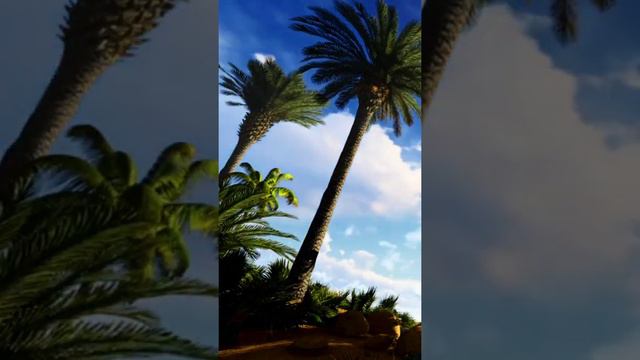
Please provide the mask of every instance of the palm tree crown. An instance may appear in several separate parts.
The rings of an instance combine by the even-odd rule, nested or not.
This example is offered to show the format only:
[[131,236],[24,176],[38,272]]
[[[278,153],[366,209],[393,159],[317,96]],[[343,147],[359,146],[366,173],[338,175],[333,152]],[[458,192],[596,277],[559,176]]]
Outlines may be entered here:
[[253,168],[250,164],[245,162],[239,165],[246,172],[234,172],[230,174],[228,180],[235,182],[223,188],[226,192],[245,193],[250,195],[259,194],[263,194],[267,195],[264,203],[260,205],[261,210],[269,210],[276,211],[279,207],[278,198],[284,198],[288,205],[298,206],[298,198],[292,190],[278,185],[281,181],[286,180],[290,181],[293,180],[293,175],[289,173],[283,173],[277,168],[271,169],[264,179],[261,173]]
[[370,15],[362,4],[357,2],[351,5],[341,1],[335,1],[335,8],[344,20],[324,8],[310,7],[314,15],[295,17],[291,28],[318,37],[323,40],[305,48],[302,71],[315,70],[311,80],[324,86],[320,94],[326,98],[336,97],[335,105],[339,108],[344,108],[353,98],[373,100],[373,120],[392,119],[395,133],[400,135],[402,120],[408,125],[412,125],[414,115],[420,111],[417,99],[421,89],[420,78],[421,55],[420,48],[420,25],[415,21],[410,21],[400,32],[397,10],[381,1],[377,2],[377,16]]
[[220,68],[224,75],[221,80],[222,94],[239,97],[242,102],[230,101],[226,103],[233,106],[245,106],[248,110],[239,128],[237,144],[231,156],[221,171],[220,180],[224,180],[228,174],[238,166],[249,147],[259,141],[265,136],[272,126],[279,122],[290,122],[306,127],[318,125],[324,123],[318,119],[325,104],[316,93],[306,88],[301,72],[295,72],[287,75],[273,59],[267,59],[264,63],[254,59],[249,61],[248,66],[249,72],[245,73],[234,64],[230,64],[230,71]]
[[273,123],[282,121],[293,122],[306,127],[322,124],[317,118],[321,113],[323,105],[315,92],[307,89],[300,73],[285,74],[279,65],[271,58],[263,62],[253,59],[248,64],[249,73],[244,72],[234,64],[230,64],[231,72],[222,69],[224,75],[220,84],[223,94],[239,97],[243,102],[228,101],[227,104],[234,106],[245,106],[250,113],[260,113]]
[[187,203],[178,202],[180,198],[194,181],[203,177],[214,178],[217,169],[215,162],[207,160],[193,161],[195,150],[192,145],[184,143],[175,143],[167,147],[158,157],[156,161],[143,179],[139,182],[135,164],[127,153],[113,150],[99,131],[90,125],[79,125],[70,129],[68,134],[70,138],[81,141],[89,156],[89,160],[67,155],[48,155],[34,161],[32,169],[35,175],[49,174],[50,185],[61,186],[58,190],[74,193],[79,192],[94,195],[110,204],[119,205],[121,214],[128,221],[141,221],[163,225],[162,229],[154,234],[155,241],[146,247],[145,256],[138,256],[132,259],[130,264],[141,278],[153,278],[157,265],[169,276],[180,276],[187,268],[189,263],[188,250],[182,234],[183,226],[193,230],[208,231],[215,223],[216,207],[207,204]]

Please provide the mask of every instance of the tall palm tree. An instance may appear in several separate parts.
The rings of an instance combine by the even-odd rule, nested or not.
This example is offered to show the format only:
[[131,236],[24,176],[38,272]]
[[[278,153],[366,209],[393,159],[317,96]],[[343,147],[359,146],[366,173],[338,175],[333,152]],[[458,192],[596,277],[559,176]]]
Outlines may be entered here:
[[292,190],[278,185],[284,180],[290,181],[293,180],[293,175],[289,173],[283,173],[277,168],[271,169],[265,178],[262,177],[261,173],[253,168],[250,164],[245,162],[239,165],[246,172],[234,172],[229,174],[228,180],[236,182],[225,187],[223,190],[236,193],[261,194],[269,195],[261,206],[261,210],[269,210],[276,211],[279,207],[278,198],[284,198],[288,205],[298,206],[298,198]]
[[145,248],[144,256],[136,255],[130,263],[140,278],[148,279],[154,277],[158,265],[165,274],[172,277],[182,275],[189,264],[188,250],[182,233],[183,227],[207,232],[213,226],[217,209],[213,205],[179,202],[180,198],[197,179],[204,177],[214,178],[216,170],[215,162],[206,160],[193,161],[195,150],[192,145],[184,143],[176,143],[167,147],[160,155],[144,178],[139,182],[135,164],[129,155],[121,151],[114,150],[99,131],[90,125],[79,125],[69,129],[68,136],[73,139],[82,143],[89,156],[89,160],[67,155],[46,155],[34,161],[32,168],[35,175],[48,175],[49,187],[53,186],[60,191],[74,193],[80,192],[94,195],[111,204],[119,204],[123,208],[122,221],[141,221],[164,225],[161,232],[154,233],[154,243]]
[[[426,120],[427,113],[439,82],[459,36],[462,32],[473,20],[481,7],[490,2],[490,0],[427,0],[423,3],[422,12],[422,60],[422,121]],[[550,10],[553,21],[553,29],[559,41],[564,44],[577,40],[577,0],[552,0]],[[592,2],[601,12],[610,8],[615,4],[615,0],[593,0]]]
[[82,98],[99,76],[110,66],[124,57],[131,56],[133,49],[145,41],[143,35],[157,26],[158,20],[174,7],[177,0],[154,0],[150,1],[128,0],[74,0],[66,6],[67,13],[60,37],[65,44],[60,61],[54,75],[36,107],[16,140],[6,151],[0,163],[0,202],[5,208],[10,207],[15,195],[15,181],[30,161],[47,153],[62,130],[75,114]]
[[248,66],[250,72],[246,73],[236,66],[230,63],[231,71],[220,68],[223,73],[221,84],[222,94],[239,97],[243,102],[230,101],[226,103],[233,106],[243,106],[247,107],[247,112],[239,127],[237,143],[230,157],[220,172],[220,181],[224,181],[229,174],[241,163],[242,159],[250,147],[262,139],[274,124],[281,122],[290,122],[306,127],[313,126],[324,123],[318,119],[324,105],[315,92],[307,90],[301,73],[286,74],[272,58],[262,62],[254,59],[249,61]]
[[292,289],[292,304],[299,303],[303,299],[319,252],[328,229],[331,218],[355,155],[362,140],[373,121],[390,119],[396,135],[400,135],[403,122],[410,126],[413,122],[413,116],[420,112],[417,98],[420,92],[420,24],[414,21],[410,22],[399,31],[399,21],[396,9],[380,0],[377,4],[377,16],[370,15],[361,3],[348,4],[342,1],[335,1],[335,8],[344,20],[324,8],[310,7],[314,15],[293,18],[292,29],[318,37],[323,40],[303,49],[305,57],[301,71],[316,70],[311,80],[324,86],[320,93],[327,98],[336,98],[335,105],[343,109],[352,99],[357,99],[358,107],[352,127],[318,208],[292,267],[289,279]]
[[124,217],[121,208],[97,192],[75,191],[63,191],[21,202],[11,215],[0,221],[0,358],[9,360],[36,359],[70,359],[136,358],[157,355],[171,354],[200,359],[213,359],[215,354],[214,350],[191,342],[161,327],[155,314],[132,304],[136,301],[168,295],[213,296],[217,291],[212,286],[195,280],[161,278],[143,282],[121,265],[131,259],[146,254],[147,248],[154,245],[166,225]]

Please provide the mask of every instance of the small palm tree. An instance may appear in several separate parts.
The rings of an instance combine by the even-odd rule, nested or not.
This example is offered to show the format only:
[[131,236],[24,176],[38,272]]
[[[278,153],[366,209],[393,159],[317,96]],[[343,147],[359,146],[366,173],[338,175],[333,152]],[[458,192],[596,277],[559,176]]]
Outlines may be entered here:
[[399,30],[399,21],[396,9],[378,0],[376,16],[370,15],[361,3],[348,4],[342,1],[335,1],[335,8],[344,20],[324,8],[312,7],[313,15],[293,18],[292,29],[318,37],[323,40],[303,49],[305,56],[301,71],[315,70],[311,80],[324,86],[320,93],[327,98],[336,98],[335,105],[342,109],[352,100],[357,99],[358,107],[352,127],[318,208],[292,267],[289,279],[292,287],[292,304],[302,301],[334,210],[359,146],[367,130],[374,121],[391,120],[396,135],[400,135],[403,122],[411,126],[413,118],[419,111],[417,96],[420,92],[420,25],[413,20]]
[[45,92],[16,140],[7,150],[0,162],[0,203],[5,209],[11,207],[15,196],[15,182],[31,161],[48,153],[52,145],[64,127],[72,118],[76,112],[82,98],[96,80],[106,69],[119,60],[132,54],[132,50],[145,41],[143,37],[146,33],[157,26],[158,20],[174,7],[177,0],[159,0],[149,1],[127,0],[74,0],[66,6],[67,13],[60,37],[64,43],[64,49],[58,67]]
[[236,172],[230,173],[227,180],[233,183],[225,187],[224,190],[242,196],[242,194],[263,194],[268,195],[267,199],[261,206],[261,210],[269,210],[276,211],[279,207],[278,199],[282,198],[286,200],[288,205],[298,206],[298,198],[292,190],[284,187],[278,186],[281,181],[285,180],[289,181],[293,180],[293,176],[289,173],[283,173],[277,168],[271,169],[265,178],[262,178],[261,173],[253,168],[250,164],[245,162],[239,165],[246,172]]
[[368,313],[371,309],[376,300],[376,287],[371,287],[366,290],[362,291],[356,291],[354,288],[351,292],[346,305],[347,309],[352,310],[360,311],[364,313]]
[[[490,2],[490,0],[427,0],[423,3],[422,14],[422,25],[423,29],[422,46],[422,121],[426,121],[426,115],[439,82],[458,38],[462,32],[474,19],[480,8]],[[577,37],[577,0],[552,0],[550,10],[553,21],[553,29],[559,41],[564,44],[575,41]],[[615,0],[594,0],[593,4],[601,11],[607,10],[615,4]]]
[[386,296],[386,297],[379,301],[378,306],[377,304],[376,309],[383,309],[393,311],[395,310],[399,298],[398,296],[390,295]]
[[224,186],[220,192],[220,204],[218,220],[216,231],[220,256],[222,258],[238,250],[255,260],[259,255],[259,250],[268,250],[291,260],[296,254],[294,249],[272,238],[297,239],[294,235],[280,231],[270,226],[266,219],[273,218],[295,218],[295,216],[280,211],[264,208],[264,204],[270,201],[272,194],[263,192],[251,193],[246,192],[241,189],[237,192],[228,191]]
[[136,165],[129,155],[121,151],[115,151],[100,132],[90,125],[79,125],[70,129],[68,133],[69,137],[82,143],[89,156],[89,160],[67,155],[47,155],[33,161],[33,173],[26,177],[49,175],[49,186],[57,186],[57,190],[65,192],[92,194],[107,202],[122,207],[122,221],[141,221],[163,225],[162,231],[154,234],[154,244],[145,248],[144,256],[139,255],[131,260],[131,266],[137,269],[140,277],[147,279],[153,277],[157,266],[156,259],[160,260],[161,269],[167,276],[179,276],[185,271],[189,263],[188,250],[182,232],[184,225],[193,230],[208,231],[214,224],[216,209],[213,205],[177,202],[180,198],[197,179],[204,177],[214,178],[216,170],[215,162],[206,160],[193,161],[195,150],[192,145],[184,143],[175,143],[164,150],[143,179],[138,182]]
[[248,64],[249,73],[245,73],[235,65],[230,64],[231,70],[227,71],[221,68],[223,74],[221,84],[222,94],[239,97],[243,102],[229,101],[229,105],[247,107],[247,112],[239,127],[237,143],[230,157],[220,173],[220,181],[224,181],[229,174],[240,164],[242,159],[250,147],[262,139],[274,124],[281,122],[290,122],[306,127],[322,124],[318,118],[324,105],[316,93],[307,89],[300,73],[285,74],[278,64],[273,59],[269,59],[264,62],[252,59]]
[[30,359],[55,359],[126,358],[164,354],[174,354],[192,358],[211,359],[215,354],[214,350],[194,344],[160,327],[158,318],[151,312],[132,305],[134,301],[168,295],[216,295],[216,289],[200,281],[181,279],[164,279],[141,281],[121,266],[131,259],[145,254],[148,247],[154,246],[154,238],[163,231],[164,225],[147,222],[135,221],[123,222],[122,209],[98,195],[84,192],[60,192],[22,202],[13,214],[0,222],[0,357],[7,360]]
[[100,180],[99,172],[87,163],[64,158],[54,166],[56,158],[52,157],[37,164],[48,168],[68,171],[67,181],[60,191],[30,198],[19,203],[11,214],[0,220],[0,357],[7,360],[30,359],[62,359],[125,358],[170,354],[201,359],[214,359],[215,350],[192,343],[159,326],[159,319],[151,312],[131,304],[138,300],[169,295],[195,295],[212,296],[217,293],[215,288],[199,281],[167,277],[142,279],[131,265],[148,256],[149,249],[159,249],[158,245],[167,243],[165,234],[171,221],[153,221],[149,217],[139,216],[139,211],[111,196],[116,192],[109,183]]

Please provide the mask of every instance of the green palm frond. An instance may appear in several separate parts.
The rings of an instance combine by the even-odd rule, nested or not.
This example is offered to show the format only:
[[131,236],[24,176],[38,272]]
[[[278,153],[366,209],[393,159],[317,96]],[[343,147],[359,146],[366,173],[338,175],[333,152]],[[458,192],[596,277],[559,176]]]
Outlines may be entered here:
[[141,183],[154,187],[153,188],[162,196],[172,200],[177,198],[181,191],[181,186],[192,165],[192,161],[195,156],[195,147],[190,144],[182,142],[178,142],[169,146],[162,151]]
[[353,289],[350,294],[347,307],[351,310],[355,310],[367,313],[371,308],[376,299],[376,287],[369,287],[368,289],[363,291],[361,290],[357,291]]
[[209,232],[213,229],[217,228],[217,215],[218,211],[217,207],[208,204],[192,203],[174,203],[163,206],[163,221],[169,224],[170,227],[177,229],[185,229],[195,231]]
[[248,163],[243,163],[239,165],[246,172],[236,172],[230,173],[228,179],[223,185],[221,191],[221,198],[225,198],[230,196],[245,197],[257,194],[264,194],[265,196],[260,208],[276,211],[279,207],[278,198],[284,198],[288,205],[298,206],[298,199],[294,192],[287,188],[278,186],[281,181],[290,181],[294,178],[292,174],[288,173],[282,173],[280,169],[276,168],[271,169],[265,178],[262,177],[260,172],[256,170]]
[[336,98],[335,103],[338,108],[343,108],[352,100],[358,98],[375,99],[373,120],[391,120],[396,135],[400,135],[402,122],[411,125],[419,110],[417,99],[421,89],[420,77],[421,65],[421,25],[414,21],[407,23],[400,31],[397,10],[380,0],[377,4],[377,15],[370,14],[360,2],[354,2],[352,6],[343,1],[334,1],[335,9],[342,18],[321,7],[310,7],[313,15],[294,17],[291,29],[319,37],[320,41],[303,49],[304,59],[300,71],[305,72],[313,69],[312,81],[323,86],[321,94],[325,99]]
[[106,157],[112,154],[114,150],[101,132],[91,125],[84,124],[73,126],[67,133],[67,137],[74,141],[79,142],[83,147],[84,152],[88,155],[90,160],[96,164]]
[[47,155],[37,159],[32,163],[35,170],[42,176],[49,173],[47,179],[55,185],[63,185],[65,190],[80,191],[84,191],[104,188],[110,195],[114,195],[111,185],[99,170],[90,163],[77,157],[68,155]]
[[398,296],[390,295],[388,295],[388,296],[382,299],[376,307],[377,308],[379,309],[394,310],[398,302],[399,298]]
[[65,322],[51,326],[34,333],[28,338],[13,342],[13,352],[18,355],[12,358],[19,359],[29,359],[46,351],[46,359],[117,359],[143,356],[172,354],[197,359],[211,359],[216,357],[213,349],[197,345],[187,340],[172,334],[161,328],[149,327],[141,324],[125,322],[98,323],[89,321],[80,321],[75,323]]
[[189,182],[216,171],[211,161],[190,162],[189,146],[170,147],[154,168],[148,184],[137,183],[133,161],[127,154],[111,149],[98,131],[90,127],[81,127],[70,130],[72,137],[84,140],[93,162],[65,155],[51,155],[34,161],[35,177],[54,172],[59,179],[62,191],[25,198],[0,219],[0,356],[4,359],[116,359],[171,354],[193,358],[210,359],[215,357],[215,350],[194,344],[160,327],[157,316],[152,312],[133,305],[138,300],[170,295],[217,296],[217,289],[200,281],[176,278],[186,271],[190,260],[182,230],[189,229],[210,232],[215,228],[216,206],[174,202],[152,187],[176,177],[177,190],[184,190]]
[[319,99],[316,93],[307,89],[301,74],[297,73],[286,74],[275,61],[270,59],[264,62],[253,59],[249,61],[247,67],[250,71],[246,73],[234,64],[229,64],[230,70],[220,68],[223,75],[220,84],[222,94],[239,97],[243,102],[228,102],[229,105],[241,105],[246,107],[249,112],[259,114],[269,114],[273,122],[283,121],[296,123],[306,127],[323,124],[318,118],[325,103]]

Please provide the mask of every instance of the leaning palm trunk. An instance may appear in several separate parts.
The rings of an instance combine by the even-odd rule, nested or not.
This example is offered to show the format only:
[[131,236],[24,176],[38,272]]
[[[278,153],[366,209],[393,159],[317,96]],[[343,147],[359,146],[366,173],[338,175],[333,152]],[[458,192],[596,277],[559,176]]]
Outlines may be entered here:
[[149,1],[127,0],[75,0],[66,6],[67,13],[60,38],[64,41],[63,54],[55,74],[35,110],[30,117],[19,136],[6,152],[0,163],[0,203],[4,208],[9,207],[15,199],[18,183],[30,161],[47,153],[64,127],[76,113],[82,97],[89,89],[94,82],[108,67],[124,57],[132,55],[131,51],[146,40],[141,37],[157,25],[158,20],[174,7],[176,0],[155,0]]
[[15,182],[21,174],[21,170],[34,159],[47,154],[57,137],[78,109],[81,99],[101,73],[110,65],[106,62],[100,61],[85,63],[79,61],[72,56],[64,53],[54,76],[48,86],[40,101],[16,140],[7,150],[0,163],[0,202],[6,203],[14,198]]
[[421,99],[422,103],[422,120],[426,121],[426,115],[449,58],[453,51],[455,43],[460,34],[468,23],[475,6],[475,0],[426,0],[422,10],[422,75],[423,83]]
[[232,153],[219,174],[219,181],[222,182],[241,164],[242,160],[251,146],[260,141],[268,132],[274,124],[274,122],[268,114],[260,114],[256,115],[250,112],[245,115],[238,132],[238,141]]
[[369,126],[377,105],[374,101],[361,99],[351,130],[341,153],[308,231],[295,259],[288,277],[291,304],[297,304],[302,301],[307,290],[316,261],[328,229],[335,207],[360,144]]
[[248,151],[250,147],[254,144],[247,139],[238,138],[239,139],[230,156],[224,166],[221,170],[219,177],[220,181],[222,181],[228,177],[231,172],[232,172],[241,164],[242,160]]

